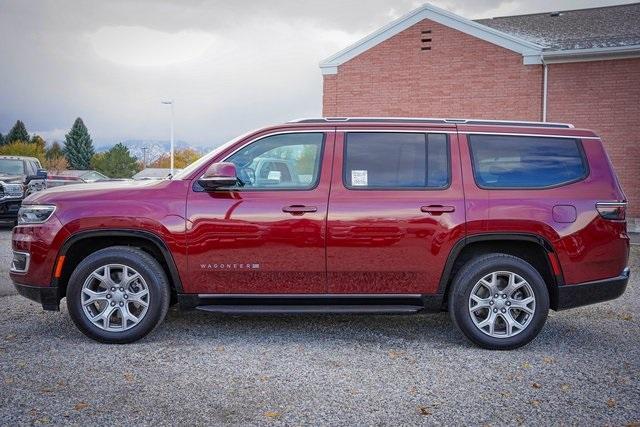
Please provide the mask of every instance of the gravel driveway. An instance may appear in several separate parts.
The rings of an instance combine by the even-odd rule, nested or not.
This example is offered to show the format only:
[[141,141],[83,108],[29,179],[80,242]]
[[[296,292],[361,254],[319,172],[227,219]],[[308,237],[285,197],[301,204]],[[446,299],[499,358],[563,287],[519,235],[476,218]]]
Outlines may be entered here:
[[[558,313],[552,312],[543,333],[529,346],[512,352],[492,352],[473,347],[455,330],[446,313],[408,316],[331,316],[225,317],[196,312],[180,313],[172,309],[162,326],[142,342],[126,346],[102,345],[85,338],[73,325],[63,304],[62,313],[43,312],[39,306],[14,294],[7,277],[9,232],[2,230],[0,241],[0,424],[221,424],[342,424],[544,424],[619,425],[640,423],[640,292],[636,275],[621,300]],[[640,247],[634,247],[631,267],[639,272]]]

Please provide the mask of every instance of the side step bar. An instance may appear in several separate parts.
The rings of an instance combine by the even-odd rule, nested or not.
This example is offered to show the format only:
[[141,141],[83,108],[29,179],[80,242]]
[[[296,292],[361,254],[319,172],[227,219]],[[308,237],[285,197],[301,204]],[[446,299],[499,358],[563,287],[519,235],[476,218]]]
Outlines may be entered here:
[[185,310],[195,309],[208,312],[230,314],[316,314],[320,313],[343,314],[409,314],[424,311],[440,311],[443,307],[443,295],[402,294],[178,294],[178,301],[180,309]]
[[409,314],[416,313],[424,308],[421,306],[398,305],[201,305],[195,309],[209,312],[227,314]]

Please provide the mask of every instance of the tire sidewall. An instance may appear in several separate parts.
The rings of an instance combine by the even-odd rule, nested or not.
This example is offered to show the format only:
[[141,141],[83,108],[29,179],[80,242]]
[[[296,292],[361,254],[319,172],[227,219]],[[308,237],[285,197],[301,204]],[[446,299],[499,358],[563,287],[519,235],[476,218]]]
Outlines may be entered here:
[[[538,271],[525,261],[512,257],[504,257],[496,256],[492,263],[489,257],[486,263],[471,264],[471,269],[464,271],[460,271],[460,275],[455,279],[455,287],[450,309],[455,322],[467,337],[475,343],[483,347],[493,349],[514,349],[527,344],[536,337],[546,322],[549,306],[549,295],[544,281]],[[468,308],[470,295],[476,283],[483,277],[495,271],[506,271],[515,273],[524,278],[530,285],[534,293],[536,305],[533,318],[527,327],[521,332],[514,336],[507,338],[497,338],[489,336],[480,330],[474,323]]]
[[[109,343],[128,343],[140,339],[149,333],[164,319],[168,306],[168,283],[166,277],[153,258],[141,251],[134,251],[130,249],[125,253],[120,251],[116,248],[108,248],[94,253],[83,260],[74,271],[69,280],[66,297],[68,310],[72,319],[78,328],[86,335],[98,341]],[[112,332],[101,329],[90,321],[85,314],[82,307],[81,294],[83,285],[88,276],[98,268],[108,264],[121,264],[133,268],[142,276],[146,283],[149,291],[149,305],[143,319],[136,325],[122,332]]]

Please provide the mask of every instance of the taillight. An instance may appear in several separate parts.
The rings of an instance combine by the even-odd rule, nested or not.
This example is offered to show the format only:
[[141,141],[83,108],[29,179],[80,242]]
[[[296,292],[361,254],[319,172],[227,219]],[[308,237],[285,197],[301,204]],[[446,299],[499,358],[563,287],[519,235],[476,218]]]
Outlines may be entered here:
[[627,202],[599,202],[595,204],[600,215],[604,218],[610,220],[624,220],[625,218]]

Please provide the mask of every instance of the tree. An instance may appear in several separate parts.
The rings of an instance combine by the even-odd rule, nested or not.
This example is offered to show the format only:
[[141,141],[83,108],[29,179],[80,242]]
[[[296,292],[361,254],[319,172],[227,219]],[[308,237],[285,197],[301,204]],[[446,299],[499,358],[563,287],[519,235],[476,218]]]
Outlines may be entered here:
[[44,162],[42,162],[43,167],[50,173],[57,174],[64,170],[68,169],[68,162],[64,156],[57,156],[50,158],[45,158]]
[[87,170],[91,168],[91,160],[95,153],[92,140],[86,127],[81,118],[77,118],[74,123],[69,133],[65,135],[65,145],[63,151],[71,169]]
[[3,135],[2,134],[1,132],[0,134],[0,145],[3,145],[5,141],[5,139]]
[[5,138],[5,143],[11,143],[15,141],[20,141],[29,142],[30,138],[28,133],[24,124],[21,120],[17,120],[17,121],[8,134]]
[[130,178],[139,171],[139,166],[136,158],[131,155],[128,149],[125,145],[118,143],[106,152],[94,155],[91,163],[94,169],[111,178]]
[[[201,154],[195,150],[190,148],[186,148],[181,150],[176,150],[174,153],[174,167],[177,169],[181,169],[187,166],[200,158]],[[170,168],[170,154],[164,154],[150,164],[150,167],[157,168]]]
[[44,145],[39,144],[35,144],[25,141],[16,141],[0,146],[0,155],[26,156],[30,157],[34,157],[39,159],[41,163],[44,163],[45,157]]
[[63,149],[62,148],[60,144],[56,141],[54,141],[51,145],[51,146],[46,149],[45,154],[47,159],[53,159],[59,157],[64,157]]

